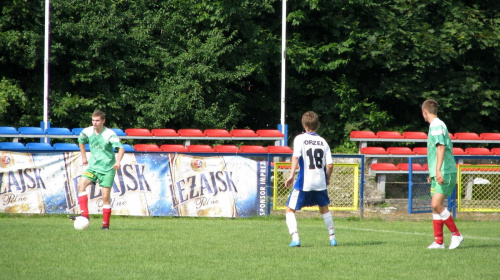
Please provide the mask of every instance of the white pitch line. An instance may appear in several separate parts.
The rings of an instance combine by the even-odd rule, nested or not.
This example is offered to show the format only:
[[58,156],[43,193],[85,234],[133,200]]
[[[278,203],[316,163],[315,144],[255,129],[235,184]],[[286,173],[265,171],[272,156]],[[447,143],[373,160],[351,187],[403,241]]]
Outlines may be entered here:
[[[410,232],[406,232],[390,230],[381,230],[373,229],[361,228],[341,227],[336,227],[336,229],[340,228],[341,229],[345,229],[359,231],[377,232],[386,233],[404,234],[407,235],[429,235],[429,233]],[[462,235],[467,239],[490,240],[496,241],[500,241],[500,238],[485,237],[466,235]]]

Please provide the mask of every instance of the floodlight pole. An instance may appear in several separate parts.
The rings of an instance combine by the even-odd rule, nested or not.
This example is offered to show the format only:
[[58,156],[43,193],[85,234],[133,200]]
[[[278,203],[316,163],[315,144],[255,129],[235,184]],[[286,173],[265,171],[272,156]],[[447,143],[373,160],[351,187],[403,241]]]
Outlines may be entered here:
[[[286,7],[286,0],[282,0],[282,50],[281,55],[282,53],[281,72],[281,132],[287,137],[286,133],[285,124],[285,86],[286,68],[285,70],[286,62]],[[282,145],[285,145],[286,140],[284,140]]]
[[[50,0],[45,0],[45,29],[44,52],[44,100],[43,105],[44,103],[43,122],[43,128],[45,131],[48,127],[48,122],[49,90],[49,45],[50,23]],[[47,142],[49,138],[45,138],[44,141]]]

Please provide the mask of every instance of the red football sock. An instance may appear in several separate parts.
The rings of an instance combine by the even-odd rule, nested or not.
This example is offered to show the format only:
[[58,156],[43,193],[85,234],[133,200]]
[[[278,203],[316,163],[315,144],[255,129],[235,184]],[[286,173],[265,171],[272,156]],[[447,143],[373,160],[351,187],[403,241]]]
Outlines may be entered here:
[[87,218],[89,218],[88,207],[88,197],[86,193],[79,195],[78,200],[80,208],[81,216],[83,216]]
[[443,244],[443,231],[444,221],[443,221],[439,218],[440,219],[436,219],[436,216],[440,217],[438,216],[440,215],[437,214],[433,215],[433,223],[435,242],[438,244]]
[[439,214],[444,223],[450,231],[451,231],[452,235],[456,236],[460,235],[460,233],[457,228],[454,222],[453,218],[448,210],[445,208],[443,212]]
[[443,221],[444,223],[451,232],[453,236],[457,236],[461,234],[460,233],[457,228],[452,217],[453,216],[447,217],[449,218]]
[[108,226],[109,228],[110,223],[111,209],[111,205],[104,205],[103,208],[103,226]]

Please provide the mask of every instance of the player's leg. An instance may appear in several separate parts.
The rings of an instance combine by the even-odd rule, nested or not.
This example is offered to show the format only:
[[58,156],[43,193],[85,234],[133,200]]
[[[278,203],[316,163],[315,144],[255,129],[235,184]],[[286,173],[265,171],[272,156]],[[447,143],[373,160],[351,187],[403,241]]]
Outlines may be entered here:
[[103,220],[102,229],[105,230],[109,230],[111,211],[111,198],[110,200],[111,187],[103,187],[101,188],[102,192],[103,204],[103,210],[102,208],[103,214]]
[[334,223],[331,213],[328,208],[328,205],[319,208],[326,227],[328,231],[330,240],[330,245],[332,246],[336,246],[337,242],[335,234]]
[[89,218],[88,205],[88,196],[86,190],[86,188],[90,185],[95,182],[95,175],[90,171],[85,171],[80,178],[78,184],[78,200],[81,214],[79,215],[86,217],[87,219]]
[[[457,227],[451,214],[447,208],[443,207],[443,211],[439,212],[440,217],[444,224],[445,224],[452,234],[451,240],[450,244],[449,249],[454,249],[458,247],[463,242],[463,237],[460,233]],[[455,187],[456,181],[456,172],[451,174],[442,174],[445,180],[445,184],[441,186],[445,196],[451,196]],[[444,202],[444,197],[443,200]]]
[[333,218],[330,211],[329,210],[328,205],[330,204],[330,200],[329,200],[327,191],[326,190],[318,192],[314,192],[316,197],[316,202],[319,206],[319,210],[329,234],[330,241],[330,245],[332,246],[336,246],[337,244],[337,240],[336,240],[334,224]]
[[443,194],[440,186],[434,178],[432,178],[431,185],[431,196],[432,194],[431,205],[433,221],[434,242],[428,246],[428,249],[444,249],[443,238],[443,229],[444,223],[439,214],[444,210],[443,203],[446,196]]
[[99,176],[99,185],[101,186],[103,203],[103,220],[102,229],[105,230],[109,230],[111,213],[112,212],[111,199],[110,197],[111,193],[111,188],[113,184],[115,174],[115,170],[113,170],[107,174],[103,174]]
[[297,222],[295,214],[296,210],[300,210],[301,206],[300,205],[303,192],[299,190],[293,189],[291,192],[287,201],[286,216],[286,223],[290,234],[292,238],[292,242],[290,243],[290,247],[300,247],[301,243],[299,238]]

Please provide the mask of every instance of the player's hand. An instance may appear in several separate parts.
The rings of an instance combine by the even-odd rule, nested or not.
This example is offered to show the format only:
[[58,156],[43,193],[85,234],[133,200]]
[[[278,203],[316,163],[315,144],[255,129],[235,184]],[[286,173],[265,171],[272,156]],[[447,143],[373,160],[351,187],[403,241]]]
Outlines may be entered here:
[[427,178],[427,183],[431,183],[431,178],[429,175]]
[[285,182],[285,187],[287,187],[287,188],[291,186],[293,182],[294,177],[292,176],[290,176]]
[[83,157],[82,160],[83,165],[87,165],[88,163],[87,158],[85,157]]
[[114,169],[117,170],[119,169],[120,165],[120,163],[116,162],[113,166]]
[[442,175],[441,171],[437,171],[436,174],[436,180],[439,185],[442,185],[446,182],[445,181]]

